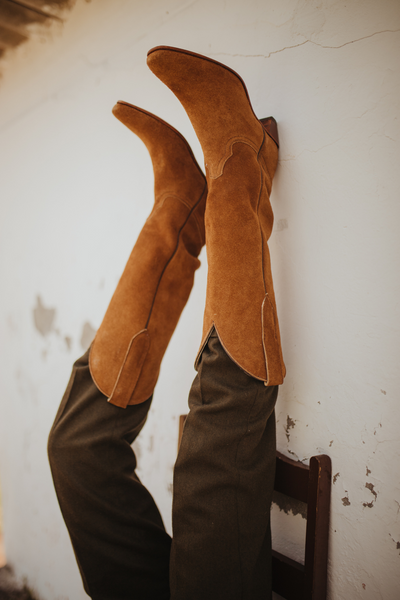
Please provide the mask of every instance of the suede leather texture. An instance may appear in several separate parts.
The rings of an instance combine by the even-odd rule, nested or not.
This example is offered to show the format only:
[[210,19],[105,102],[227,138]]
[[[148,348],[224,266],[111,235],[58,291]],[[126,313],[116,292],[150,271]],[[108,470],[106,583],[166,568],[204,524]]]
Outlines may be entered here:
[[91,348],[89,361],[90,371],[95,384],[111,403],[124,408],[129,404],[136,404],[146,401],[152,394],[158,378],[161,361],[193,286],[194,274],[200,263],[197,257],[205,241],[204,214],[207,191],[205,179],[186,141],[176,130],[154,115],[125,102],[118,102],[112,113],[145,143],[153,163],[155,196],[154,206],[136,242]]
[[215,61],[177,48],[159,47],[149,51],[147,60],[149,68],[166,84],[182,103],[192,123],[203,149],[208,187],[205,221],[208,268],[207,294],[203,328],[203,338],[196,364],[214,326],[226,352],[246,373],[265,382],[268,386],[282,384],[285,374],[268,245],[273,225],[273,215],[270,199],[271,188],[278,161],[278,144],[270,136],[272,124],[266,123],[266,130],[254,114],[245,85],[236,72]]

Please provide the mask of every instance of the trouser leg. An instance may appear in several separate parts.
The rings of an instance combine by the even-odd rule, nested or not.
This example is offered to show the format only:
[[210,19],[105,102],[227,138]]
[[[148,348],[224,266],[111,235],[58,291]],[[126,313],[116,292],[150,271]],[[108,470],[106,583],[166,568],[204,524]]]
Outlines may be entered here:
[[279,386],[267,387],[260,381],[246,375],[226,354],[214,331],[205,349],[189,397],[190,412],[187,418],[174,474],[173,525],[170,578],[171,600],[266,600],[271,597],[270,565],[271,560],[270,509],[275,473],[275,421],[274,408]]
[[86,591],[94,600],[165,600],[170,597],[168,575],[170,546],[171,540],[165,529],[159,512],[152,497],[135,474],[136,460],[130,445],[139,433],[145,422],[152,398],[141,404],[122,409],[107,402],[106,398],[95,386],[90,375],[87,352],[73,367],[73,372],[50,434],[48,449],[53,478],[61,510],[69,532]]

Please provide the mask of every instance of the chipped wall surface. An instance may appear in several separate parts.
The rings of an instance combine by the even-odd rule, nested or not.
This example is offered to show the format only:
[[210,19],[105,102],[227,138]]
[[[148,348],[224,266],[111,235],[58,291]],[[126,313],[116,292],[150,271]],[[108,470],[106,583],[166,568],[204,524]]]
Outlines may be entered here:
[[[275,219],[271,250],[287,375],[277,403],[278,449],[306,463],[312,454],[329,453],[333,466],[332,507],[329,554],[329,600],[396,600],[400,586],[399,387],[399,190],[400,5],[397,0],[247,0],[156,0],[136,1],[78,0],[63,27],[54,28],[44,44],[34,40],[8,54],[0,64],[3,74],[0,84],[0,340],[0,462],[6,550],[9,560],[43,600],[78,600],[86,598],[54,493],[46,455],[47,436],[69,376],[72,362],[88,347],[100,322],[133,244],[152,205],[152,167],[144,145],[111,116],[111,107],[120,98],[162,116],[185,135],[202,165],[202,152],[186,115],[174,96],[146,67],[146,50],[161,44],[185,47],[222,61],[240,73],[246,82],[258,117],[276,116],[282,146],[272,197]],[[187,394],[194,374],[193,363],[201,335],[207,262],[203,251],[194,289],[164,360],[149,420],[135,445],[139,458],[139,475],[154,494],[170,531],[172,469],[176,454],[179,415],[187,411]],[[280,501],[273,509],[273,542],[296,557],[303,556],[304,517]]]

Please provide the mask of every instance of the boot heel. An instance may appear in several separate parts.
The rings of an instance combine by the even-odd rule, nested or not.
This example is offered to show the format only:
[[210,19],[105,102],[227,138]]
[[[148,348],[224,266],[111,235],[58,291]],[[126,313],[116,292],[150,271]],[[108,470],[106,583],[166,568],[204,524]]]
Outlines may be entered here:
[[269,116],[271,117],[260,119],[260,120],[266,132],[276,144],[279,149],[279,140],[277,123],[273,116]]

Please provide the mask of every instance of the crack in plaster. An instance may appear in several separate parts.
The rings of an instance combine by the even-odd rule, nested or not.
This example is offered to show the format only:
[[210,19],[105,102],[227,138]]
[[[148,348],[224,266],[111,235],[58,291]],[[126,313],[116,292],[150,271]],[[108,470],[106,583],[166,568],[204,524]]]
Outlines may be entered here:
[[317,153],[324,149],[337,143],[343,139],[347,136],[347,133],[335,140],[314,150],[312,149],[304,148],[299,154],[290,156],[287,158],[283,158],[279,159],[279,163],[284,162],[288,162],[296,160],[304,153],[306,152],[313,153]]
[[307,459],[300,460],[300,459],[296,453],[289,449],[288,448],[288,453],[295,457],[299,462],[305,462],[303,461]]
[[213,53],[213,56],[219,56],[221,55],[234,57],[255,58],[270,58],[274,54],[280,53],[287,50],[297,48],[309,43],[320,47],[324,49],[340,49],[348,45],[356,43],[374,37],[374,36],[389,33],[396,33],[400,32],[400,28],[395,30],[385,30],[379,31],[357,39],[346,42],[338,46],[332,46],[324,45],[314,41],[307,39],[301,43],[290,46],[285,47],[278,50],[272,51],[266,55],[262,54],[246,55],[248,54],[233,54],[221,52],[219,53]]
[[[300,156],[306,152],[313,153],[318,153],[324,149],[336,144],[344,139],[348,136],[349,132],[348,130],[344,135],[341,136],[329,143],[319,147],[315,149],[304,148],[296,155],[289,155],[285,158],[279,158],[279,163],[288,162],[297,160]],[[373,132],[367,137],[370,139],[375,136],[387,138],[391,141],[396,143],[397,141],[388,135],[384,133],[378,132]],[[360,119],[368,113],[377,109],[379,103],[374,103],[374,105],[363,112],[361,115],[352,117],[355,119]],[[386,391],[381,390],[382,394],[386,395]]]
[[388,139],[393,142],[397,142],[398,141],[394,139],[386,134],[378,132],[373,132],[369,137],[369,139],[374,136],[383,137]]

